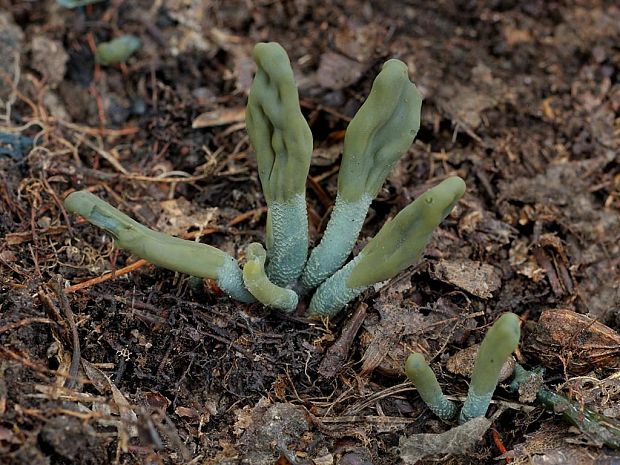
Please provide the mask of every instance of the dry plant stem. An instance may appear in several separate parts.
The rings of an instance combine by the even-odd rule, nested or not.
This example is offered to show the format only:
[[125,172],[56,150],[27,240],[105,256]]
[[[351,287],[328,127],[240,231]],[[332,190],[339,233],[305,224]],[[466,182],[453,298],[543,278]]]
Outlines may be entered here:
[[[573,425],[595,442],[616,449],[620,449],[620,424],[617,420],[598,413],[562,395],[543,386],[538,390],[536,399],[548,410],[563,417],[566,421]],[[511,390],[518,391],[520,385],[529,381],[532,376],[540,375],[542,369],[526,370],[520,365],[516,363],[513,380],[510,386]]]
[[67,297],[62,287],[60,279],[56,281],[52,281],[51,286],[59,299],[64,316],[67,321],[71,337],[72,353],[70,366],[68,376],[63,386],[69,389],[73,388],[76,384],[81,357],[80,339],[79,338],[74,316]]
[[37,323],[44,324],[56,325],[57,323],[49,318],[41,317],[30,317],[17,321],[13,322],[0,326],[0,334],[5,332],[12,331],[23,326],[27,326],[28,325]]
[[64,289],[66,294],[70,294],[75,292],[81,290],[117,277],[119,277],[134,271],[150,263],[144,259],[140,259],[135,262],[122,268],[88,280],[77,284],[72,285]]
[[589,436],[596,441],[614,449],[620,449],[620,424],[617,420],[607,417],[579,404],[578,402],[572,401],[562,395],[543,387],[537,393],[537,400],[543,404],[547,409],[556,413],[560,412],[564,419],[575,426],[581,431]]
[[319,375],[325,378],[332,378],[338,374],[344,366],[347,360],[349,352],[359,329],[363,323],[366,317],[368,306],[362,302],[358,306],[355,312],[344,327],[338,340],[329,347],[319,366],[318,371]]
[[213,278],[222,290],[232,297],[243,302],[252,302],[256,299],[243,287],[242,273],[235,259],[217,248],[203,244],[184,240],[151,230],[137,222],[89,192],[80,191],[73,193],[66,198],[64,203],[67,210],[81,215],[91,223],[107,231],[115,240],[116,245],[156,265],[172,270],[203,278]]

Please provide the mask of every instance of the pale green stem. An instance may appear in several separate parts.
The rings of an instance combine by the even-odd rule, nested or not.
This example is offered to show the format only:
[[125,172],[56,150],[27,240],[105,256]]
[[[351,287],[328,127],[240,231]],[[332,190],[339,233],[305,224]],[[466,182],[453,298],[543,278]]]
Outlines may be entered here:
[[266,257],[266,252],[260,243],[251,243],[246,250],[246,255],[247,261],[243,269],[243,278],[245,285],[252,295],[260,302],[266,306],[287,312],[294,311],[298,303],[298,295],[292,290],[277,286],[271,282],[265,273],[264,265]]
[[433,371],[426,362],[424,356],[419,353],[413,353],[407,359],[405,365],[405,372],[407,376],[415,386],[421,398],[426,404],[438,417],[444,421],[450,421],[455,418],[458,412],[456,404],[445,397]]
[[272,202],[269,208],[267,219],[266,242],[268,254],[267,273],[272,282],[281,286],[286,286],[296,281],[302,270],[307,258],[308,235],[308,224],[305,199],[303,195],[297,195],[285,203],[277,202]]
[[364,286],[351,288],[346,284],[354,267],[360,258],[360,254],[321,284],[312,297],[308,310],[309,315],[324,316],[332,316],[339,312],[345,305],[356,297],[367,288]]
[[372,199],[371,195],[363,195],[361,199],[356,202],[349,202],[345,200],[338,193],[331,217],[323,236],[318,246],[313,249],[306,265],[300,281],[304,293],[316,287],[338,270],[346,260],[354,246],[362,226]]

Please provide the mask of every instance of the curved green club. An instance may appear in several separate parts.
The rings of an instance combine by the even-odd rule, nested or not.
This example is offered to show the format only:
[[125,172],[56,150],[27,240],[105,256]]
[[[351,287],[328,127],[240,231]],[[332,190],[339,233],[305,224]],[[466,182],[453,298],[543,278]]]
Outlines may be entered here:
[[458,410],[456,404],[445,397],[433,371],[426,362],[424,356],[419,353],[412,353],[405,362],[405,372],[407,376],[415,386],[421,398],[426,404],[438,417],[444,421],[450,421],[456,417]]
[[247,261],[243,269],[243,276],[244,284],[253,296],[260,302],[266,306],[281,310],[285,312],[292,312],[297,307],[298,297],[296,293],[292,290],[277,286],[271,282],[265,273],[264,266],[266,257],[266,253],[263,247],[260,243],[251,243],[246,250],[246,255]]
[[301,273],[307,257],[308,241],[308,224],[305,200],[305,187],[312,151],[312,133],[300,110],[298,94],[288,56],[278,43],[258,43],[254,49],[254,55],[258,68],[250,92],[246,113],[246,124],[251,143],[256,152],[260,179],[269,210],[267,222],[267,247],[268,253],[267,274],[274,283],[284,286],[295,282]]
[[391,278],[418,260],[431,238],[433,231],[450,212],[465,191],[465,183],[460,177],[454,176],[445,180],[438,185],[428,190],[399,213],[394,219],[383,226],[379,232],[364,248],[357,257],[342,268],[320,286],[312,298],[309,308],[311,314],[328,316],[337,313],[350,301],[371,285]]
[[419,129],[422,98],[414,84],[410,82],[406,65],[401,61],[393,59],[386,62],[374,82],[369,96],[349,125],[345,136],[344,149],[338,180],[338,191],[334,208],[322,240],[311,254],[301,279],[303,289],[310,289],[317,286],[342,266],[355,244],[370,205],[396,162],[410,147]]
[[128,250],[135,255],[161,267],[198,277],[215,279],[221,290],[241,302],[254,302],[254,297],[244,288],[241,271],[235,259],[223,251],[211,246],[170,236],[150,229],[139,223],[96,196],[86,191],[80,191],[70,194],[64,201],[65,208],[84,217],[92,224],[108,232],[114,239],[117,247]]
[[512,313],[505,313],[494,323],[485,336],[479,348],[471,379],[468,395],[459,416],[459,422],[464,423],[473,418],[485,415],[497,385],[502,366],[518,346],[520,337],[520,322],[518,316]]

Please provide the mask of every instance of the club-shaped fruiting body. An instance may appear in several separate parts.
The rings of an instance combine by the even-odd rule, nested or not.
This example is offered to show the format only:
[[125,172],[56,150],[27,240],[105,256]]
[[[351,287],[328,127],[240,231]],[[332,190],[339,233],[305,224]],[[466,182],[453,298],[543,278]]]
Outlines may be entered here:
[[96,62],[103,65],[110,65],[126,61],[140,46],[140,40],[138,37],[131,35],[124,35],[108,42],[100,43],[97,47],[95,55]]
[[330,316],[340,311],[343,306],[370,285],[389,279],[418,260],[430,240],[433,231],[451,211],[465,191],[465,182],[459,177],[455,176],[447,179],[424,193],[404,209],[392,220],[383,226],[379,232],[362,250],[359,255],[324,282],[317,290],[310,303],[309,312],[315,315]]
[[412,353],[405,362],[405,373],[410,380],[415,386],[421,398],[426,404],[438,417],[444,421],[450,421],[456,417],[458,410],[456,404],[445,397],[433,371],[426,362],[424,356],[419,353]]
[[305,200],[305,187],[313,148],[311,131],[300,110],[298,94],[288,56],[278,43],[258,43],[253,50],[258,69],[250,90],[246,114],[246,125],[251,143],[256,153],[260,179],[269,211],[267,221],[267,273],[271,281],[280,286],[285,286],[296,282],[306,261],[308,245],[308,224]]
[[251,243],[246,250],[246,263],[243,269],[243,278],[245,286],[256,299],[263,304],[269,307],[281,310],[285,312],[292,312],[296,308],[298,301],[298,295],[292,290],[277,286],[270,281],[265,272],[264,267],[266,256],[265,248],[259,243]]
[[338,181],[338,191],[334,208],[320,244],[313,249],[301,279],[301,285],[305,290],[315,288],[342,266],[355,244],[370,204],[375,197],[395,163],[410,147],[419,129],[422,98],[414,84],[410,82],[406,65],[399,60],[391,59],[384,64],[382,70],[374,81],[370,94],[347,128]]
[[478,351],[467,397],[459,416],[459,422],[464,423],[473,418],[485,415],[497,385],[502,366],[518,346],[520,337],[520,322],[518,316],[512,313],[504,313],[491,327],[484,338]]
[[[468,394],[459,416],[459,422],[464,423],[474,418],[485,415],[498,382],[501,370],[507,359],[518,346],[520,335],[520,322],[518,316],[512,313],[505,313],[494,323],[485,336],[477,354]],[[414,353],[409,356],[405,364],[405,372],[407,376],[415,385],[422,399],[434,413],[444,421],[449,421],[456,416],[456,406],[444,396],[433,372],[425,361],[421,354]],[[511,388],[516,389],[529,373],[524,370],[517,364],[515,379]]]
[[223,251],[211,246],[170,236],[147,228],[101,199],[86,191],[79,191],[71,194],[64,200],[64,205],[67,210],[82,216],[94,225],[107,231],[114,239],[116,245],[156,265],[172,270],[203,278],[210,278],[215,280],[220,289],[232,297],[243,302],[254,302],[254,297],[244,288],[242,273],[235,259]]

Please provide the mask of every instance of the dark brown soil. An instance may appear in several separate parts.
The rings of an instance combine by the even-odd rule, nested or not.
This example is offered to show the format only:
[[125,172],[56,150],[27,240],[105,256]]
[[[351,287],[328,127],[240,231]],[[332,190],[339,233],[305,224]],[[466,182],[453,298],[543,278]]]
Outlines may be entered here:
[[[518,361],[528,367],[544,366],[546,383],[611,418],[619,419],[620,315],[620,9],[615,2],[474,1],[180,1],[109,0],[72,10],[54,1],[0,1],[0,464],[398,464],[400,437],[420,433],[441,433],[451,428],[433,417],[401,372],[402,361],[411,350],[425,351],[447,393],[461,400],[467,389],[467,378],[449,371],[447,358],[480,341],[487,326],[506,310],[519,314],[525,322]],[[425,189],[451,173],[465,178],[468,192],[434,236],[424,261],[383,287],[364,294],[333,322],[317,322],[231,301],[210,284],[194,286],[187,277],[139,263],[132,272],[76,290],[68,287],[131,265],[137,258],[113,248],[109,236],[63,210],[61,200],[74,189],[90,190],[151,227],[212,244],[238,257],[249,242],[264,241],[264,202],[243,121],[243,109],[253,73],[252,45],[265,40],[280,42],[289,52],[298,81],[303,110],[314,132],[315,148],[308,193],[312,241],[318,239],[335,194],[343,130],[362,102],[383,61],[394,56],[408,63],[412,79],[425,96],[422,125],[416,142],[395,168],[371,209],[360,243]],[[504,445],[515,463],[594,463],[614,455],[573,431],[561,419],[499,387],[489,414],[504,410],[466,456],[445,458],[444,463],[497,464]],[[143,44],[122,66],[95,67],[93,46],[122,34],[135,34]]]

